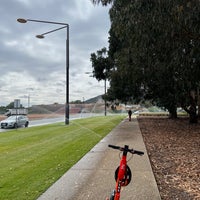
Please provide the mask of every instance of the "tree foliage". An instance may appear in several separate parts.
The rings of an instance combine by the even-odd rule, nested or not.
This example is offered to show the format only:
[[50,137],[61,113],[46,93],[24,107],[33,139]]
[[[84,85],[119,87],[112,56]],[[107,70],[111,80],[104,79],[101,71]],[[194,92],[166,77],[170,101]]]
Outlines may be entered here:
[[104,6],[105,6],[113,2],[115,0],[91,0],[94,5],[95,3],[95,5],[100,3]]
[[91,59],[93,70],[93,75],[98,81],[103,80],[109,79],[110,73],[110,71],[112,67],[112,61],[108,55],[108,51],[107,51],[106,47],[105,47],[100,50],[99,49],[96,53],[92,53],[91,55]]
[[192,91],[196,92],[200,84],[200,25],[200,0],[190,0],[186,1],[174,0],[115,0],[110,11],[110,15],[111,25],[109,41],[109,56],[114,62],[112,73],[110,79],[110,83],[111,87],[109,93],[114,97],[120,100],[125,101],[133,99],[137,100],[150,99],[155,102],[160,106],[166,108],[176,118],[176,110],[177,106],[181,106],[190,113],[188,106],[195,106],[196,99],[196,95],[191,95]]

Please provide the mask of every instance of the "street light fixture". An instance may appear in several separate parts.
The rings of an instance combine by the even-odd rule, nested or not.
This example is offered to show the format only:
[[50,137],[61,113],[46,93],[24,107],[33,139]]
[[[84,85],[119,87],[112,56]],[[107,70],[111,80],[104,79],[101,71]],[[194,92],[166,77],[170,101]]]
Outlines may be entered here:
[[56,22],[48,21],[39,20],[29,19],[18,18],[17,21],[20,23],[27,23],[28,21],[32,22],[45,23],[51,24],[62,25],[62,27],[49,31],[39,35],[36,35],[37,38],[42,39],[45,37],[44,35],[60,30],[66,28],[67,32],[66,43],[66,98],[65,115],[65,123],[66,125],[69,124],[69,24],[65,23]]

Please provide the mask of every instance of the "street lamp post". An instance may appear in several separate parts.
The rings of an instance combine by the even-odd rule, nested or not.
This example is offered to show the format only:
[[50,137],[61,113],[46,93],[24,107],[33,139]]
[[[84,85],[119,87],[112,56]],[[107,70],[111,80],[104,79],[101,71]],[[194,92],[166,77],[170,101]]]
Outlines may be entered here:
[[106,99],[104,99],[105,107],[104,105],[105,110],[104,113],[106,117],[107,113],[107,104],[106,97],[107,99],[106,94],[107,94],[106,87],[106,79],[105,77],[105,81],[104,88],[105,90],[104,94],[105,94],[104,98]]
[[66,125],[69,124],[69,24],[65,23],[56,22],[48,21],[38,20],[30,19],[26,19],[18,18],[17,21],[21,23],[25,23],[29,21],[31,22],[46,23],[51,24],[62,25],[62,27],[49,31],[39,35],[36,35],[37,38],[42,39],[44,38],[44,35],[60,30],[66,28],[67,32],[66,43],[66,97],[65,114],[65,123]]
[[[107,105],[106,96],[107,92],[106,85],[106,79],[105,77],[104,84],[104,97],[105,95],[104,104],[104,114],[106,117],[107,113]],[[85,74],[92,74],[92,72],[85,72]],[[90,77],[95,77],[92,75],[90,75]]]

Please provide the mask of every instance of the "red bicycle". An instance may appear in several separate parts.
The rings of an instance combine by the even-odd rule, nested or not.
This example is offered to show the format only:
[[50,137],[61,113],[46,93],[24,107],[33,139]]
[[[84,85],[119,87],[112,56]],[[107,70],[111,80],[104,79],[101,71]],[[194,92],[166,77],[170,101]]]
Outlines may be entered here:
[[136,154],[142,156],[140,155],[144,155],[144,152],[132,149],[131,148],[130,150],[128,145],[124,145],[124,147],[117,146],[113,145],[108,145],[108,147],[115,149],[116,149],[123,152],[120,162],[120,164],[118,168],[116,169],[115,174],[116,185],[115,188],[112,193],[110,197],[110,199],[107,198],[106,200],[118,200],[120,199],[120,195],[121,187],[123,186],[127,186],[131,181],[132,174],[130,169],[128,165],[127,164],[127,153]]

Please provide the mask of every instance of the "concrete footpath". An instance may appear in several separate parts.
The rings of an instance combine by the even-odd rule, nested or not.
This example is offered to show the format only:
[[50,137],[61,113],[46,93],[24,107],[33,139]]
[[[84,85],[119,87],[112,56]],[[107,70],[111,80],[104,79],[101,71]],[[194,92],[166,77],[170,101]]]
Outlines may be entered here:
[[[121,200],[161,200],[160,196],[147,153],[139,127],[137,119],[134,118],[130,123],[126,118],[104,138],[76,164],[43,194],[37,200],[104,200],[108,197],[115,186],[114,173],[119,163],[119,151],[107,147],[110,144],[121,146],[127,145],[131,148],[143,151],[146,153],[142,156],[134,155],[132,159],[128,163],[129,166],[132,172],[132,180],[128,186],[122,188],[121,193]],[[128,160],[131,156],[129,153]]]

